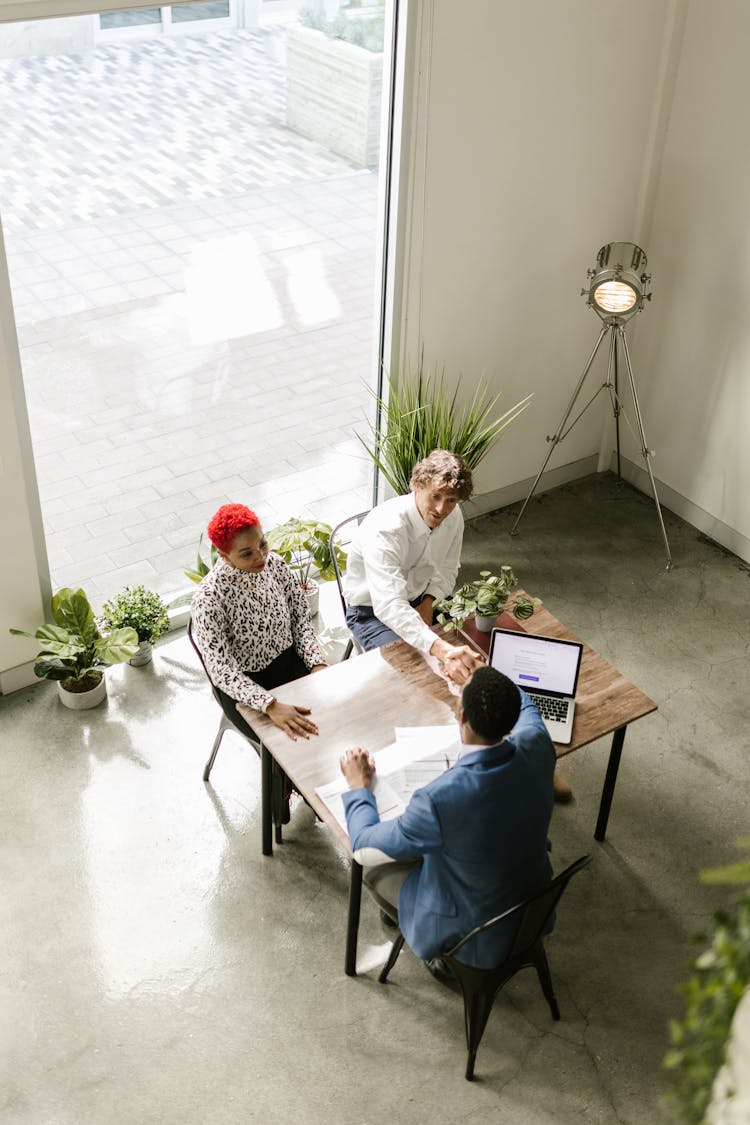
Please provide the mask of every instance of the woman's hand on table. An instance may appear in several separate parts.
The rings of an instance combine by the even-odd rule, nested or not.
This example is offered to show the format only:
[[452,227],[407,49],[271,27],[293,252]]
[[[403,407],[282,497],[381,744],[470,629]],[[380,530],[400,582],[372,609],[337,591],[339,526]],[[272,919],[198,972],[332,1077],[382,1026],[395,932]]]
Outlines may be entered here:
[[268,707],[265,714],[273,723],[287,734],[290,739],[295,740],[299,737],[309,739],[311,734],[318,735],[318,727],[312,720],[306,717],[312,713],[310,708],[287,704],[274,700]]
[[318,664],[313,666],[310,670],[310,674],[320,672],[327,669],[328,665],[326,664]]
[[340,767],[350,789],[361,788],[371,788],[376,769],[375,762],[370,752],[360,747],[355,749],[348,749],[340,759]]

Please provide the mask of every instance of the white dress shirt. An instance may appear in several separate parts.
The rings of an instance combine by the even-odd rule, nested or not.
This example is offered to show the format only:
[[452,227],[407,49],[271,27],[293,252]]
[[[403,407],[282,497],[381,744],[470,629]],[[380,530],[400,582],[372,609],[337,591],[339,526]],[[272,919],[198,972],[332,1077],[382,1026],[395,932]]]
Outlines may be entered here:
[[363,521],[348,553],[347,566],[342,582],[346,603],[351,606],[371,606],[376,617],[405,641],[424,653],[430,652],[436,636],[410,603],[425,593],[437,599],[448,597],[453,591],[459,567],[464,525],[463,517],[458,505],[434,531],[428,527],[417,509],[415,493],[395,497],[375,507]]

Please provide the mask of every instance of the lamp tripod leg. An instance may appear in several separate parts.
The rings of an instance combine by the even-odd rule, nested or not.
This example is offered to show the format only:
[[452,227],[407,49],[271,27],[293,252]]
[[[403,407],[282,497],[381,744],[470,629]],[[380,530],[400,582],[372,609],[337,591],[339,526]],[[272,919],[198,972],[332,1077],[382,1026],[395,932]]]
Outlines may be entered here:
[[644,459],[650,482],[666,554],[666,569],[671,570],[673,563],[670,548],[651,465],[651,452],[648,448],[634,380],[627,342],[623,326],[618,326],[617,331],[623,348],[629,384],[633,400],[641,446],[641,452]]
[[617,473],[618,479],[621,478],[621,458],[620,435],[620,403],[618,395],[618,376],[619,372],[618,365],[618,359],[617,338],[613,332],[612,337],[612,369],[614,388],[613,410],[615,419],[616,441]]
[[588,359],[559,425],[551,437],[547,437],[550,447],[547,453],[509,534],[514,536],[528,504],[532,498],[554,450],[565,435],[565,426],[604,338],[609,329],[608,325],[604,325]]

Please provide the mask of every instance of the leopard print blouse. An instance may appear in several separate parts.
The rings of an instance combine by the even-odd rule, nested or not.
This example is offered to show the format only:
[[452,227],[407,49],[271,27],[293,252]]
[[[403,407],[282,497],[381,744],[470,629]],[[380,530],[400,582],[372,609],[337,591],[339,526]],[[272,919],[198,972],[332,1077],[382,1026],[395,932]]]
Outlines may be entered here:
[[265,568],[258,574],[246,573],[219,558],[200,584],[192,602],[193,633],[212,681],[235,701],[264,712],[274,697],[252,679],[252,672],[264,669],[286,649],[293,645],[308,668],[326,662],[314,632],[306,599],[292,572],[279,556],[269,552]]

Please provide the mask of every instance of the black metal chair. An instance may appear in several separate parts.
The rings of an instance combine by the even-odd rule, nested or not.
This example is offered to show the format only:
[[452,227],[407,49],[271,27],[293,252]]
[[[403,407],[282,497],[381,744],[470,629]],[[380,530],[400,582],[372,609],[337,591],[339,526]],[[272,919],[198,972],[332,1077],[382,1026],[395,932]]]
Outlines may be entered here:
[[[463,995],[466,1042],[468,1054],[465,1076],[468,1081],[473,1079],[476,1054],[498,991],[518,972],[525,967],[534,967],[554,1020],[560,1020],[560,1015],[543,942],[546,927],[565,889],[573,876],[590,862],[592,856],[584,855],[559,874],[540,892],[472,930],[441,957],[460,986]],[[519,917],[518,929],[509,955],[498,966],[487,969],[470,966],[459,959],[461,949],[478,936],[515,915]],[[384,984],[404,944],[404,936],[399,932],[378,979]]]
[[[346,603],[343,592],[341,579],[343,573],[339,566],[334,547],[338,539],[342,538],[341,531],[347,525],[356,523],[358,527],[370,510],[366,510],[340,521],[332,530],[329,537],[329,548],[333,564],[338,591],[344,615],[346,615]],[[348,659],[352,653],[355,647],[358,653],[362,651],[361,646],[350,632],[350,638],[344,653],[342,660]]]
[[[248,740],[261,758],[262,752],[261,739],[239,712],[235,701],[214,684],[208,672],[201,652],[192,633],[192,621],[189,619],[187,627],[188,638],[199,659],[214,696],[221,709],[222,714],[218,730],[203,772],[203,781],[208,783],[210,776],[221,742],[226,731],[232,729]],[[282,843],[282,825],[285,821],[288,804],[289,781],[286,775],[274,761],[271,768],[272,792],[272,814],[275,832],[275,840],[278,845]]]

